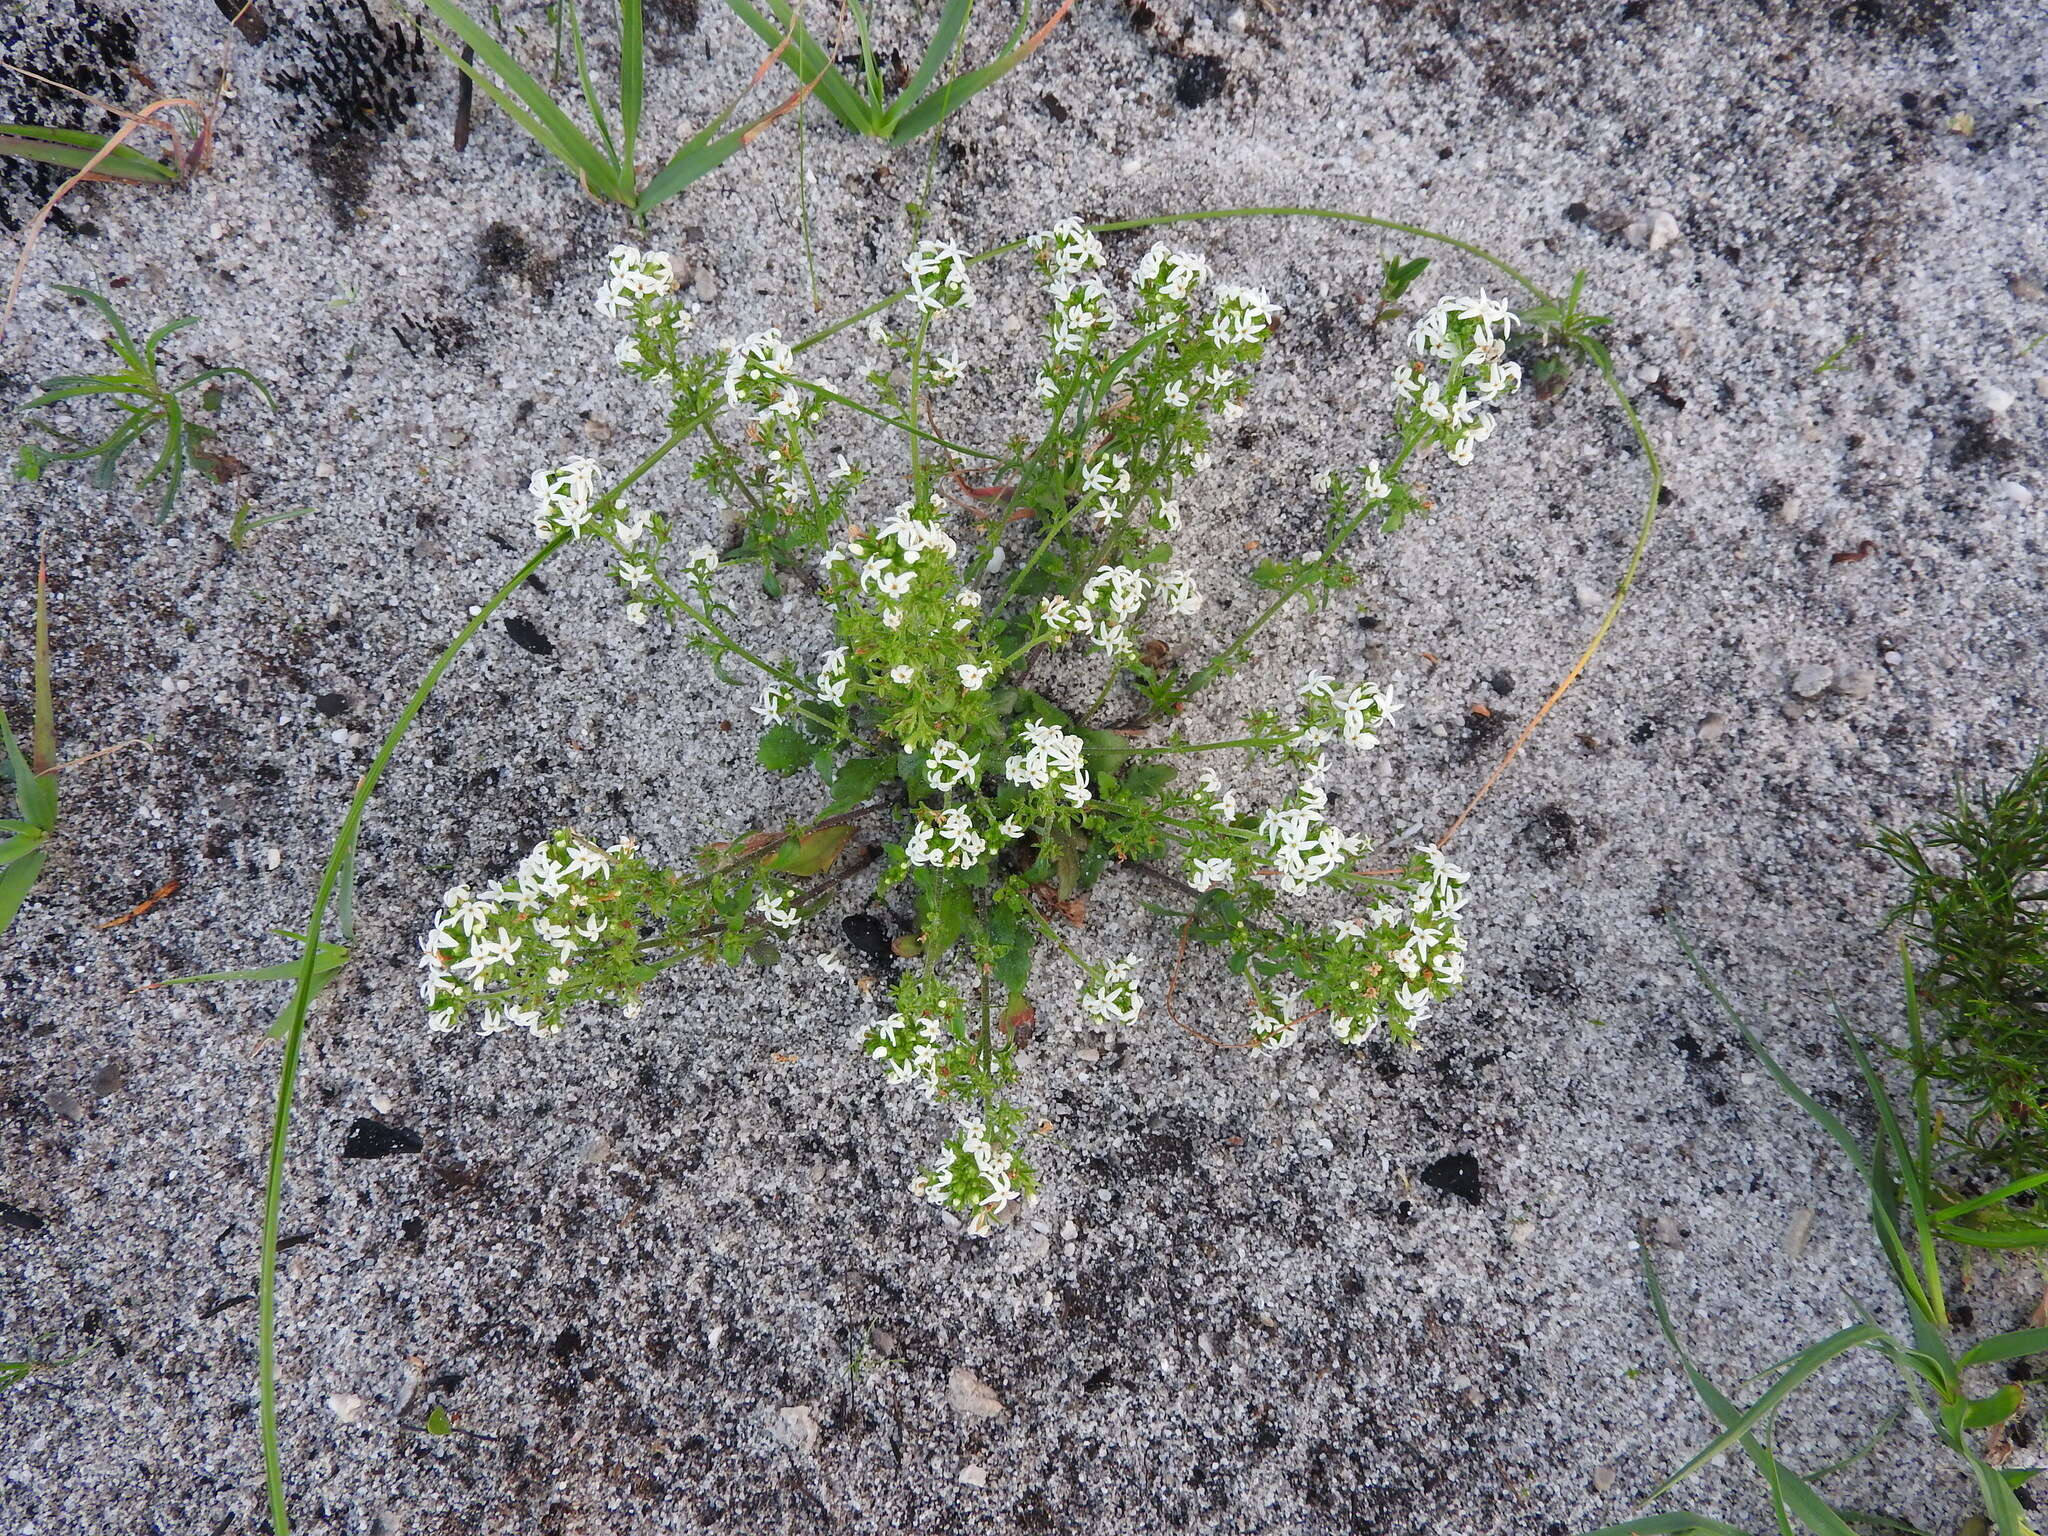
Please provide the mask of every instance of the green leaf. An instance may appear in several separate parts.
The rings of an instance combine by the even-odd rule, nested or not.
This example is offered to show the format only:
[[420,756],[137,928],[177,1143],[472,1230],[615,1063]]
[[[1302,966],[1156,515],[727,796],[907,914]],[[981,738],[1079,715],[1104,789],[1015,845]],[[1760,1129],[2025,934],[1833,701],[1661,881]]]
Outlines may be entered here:
[[2031,1354],[2048,1351],[2048,1328],[2028,1328],[1998,1335],[1980,1342],[1960,1356],[1958,1364],[1965,1367],[2007,1361]]
[[998,903],[992,907],[989,916],[989,938],[997,951],[991,962],[991,972],[1012,999],[1021,997],[1028,988],[1037,935],[1036,927],[1006,904]]
[[1580,1536],[1692,1536],[1695,1532],[1705,1536],[1752,1536],[1751,1532],[1704,1515],[1688,1512],[1681,1512],[1636,1518],[1621,1524],[1604,1526]]
[[1178,769],[1170,765],[1154,763],[1134,766],[1123,776],[1121,788],[1126,797],[1137,799],[1155,798],[1178,775]]
[[920,902],[924,951],[928,961],[935,961],[946,953],[961,936],[974,914],[973,892],[966,884],[951,878],[933,876],[929,895]]
[[2010,1383],[1987,1396],[1969,1401],[1962,1416],[1963,1426],[1968,1429],[1982,1429],[2006,1422],[2019,1412],[2024,1404],[2024,1391],[2017,1383]]
[[425,1426],[428,1433],[435,1436],[445,1436],[452,1432],[452,1423],[446,1409],[436,1403],[430,1410],[427,1416]]
[[853,832],[853,826],[842,824],[785,840],[764,863],[765,868],[804,877],[820,874],[835,861]]
[[7,865],[0,873],[0,936],[5,934],[37,878],[47,855],[47,850],[39,848]]
[[757,759],[762,766],[773,772],[786,773],[796,771],[809,763],[813,752],[813,745],[803,733],[789,724],[776,724],[763,734],[757,747]]
[[56,775],[35,773],[22,752],[4,712],[0,709],[0,743],[4,748],[14,781],[16,797],[23,821],[46,832],[54,828],[57,809]]
[[0,865],[5,865],[26,856],[44,843],[46,834],[40,829],[31,829],[15,832],[0,843]]
[[824,813],[830,815],[849,810],[873,798],[879,788],[896,777],[896,761],[892,758],[876,758],[856,757],[841,763],[832,781],[832,794]]
[[[12,123],[0,123],[0,153],[58,166],[75,171],[82,170],[107,143],[106,135]],[[180,178],[175,167],[146,156],[124,145],[119,145],[93,168],[92,175],[141,184],[171,184]]]

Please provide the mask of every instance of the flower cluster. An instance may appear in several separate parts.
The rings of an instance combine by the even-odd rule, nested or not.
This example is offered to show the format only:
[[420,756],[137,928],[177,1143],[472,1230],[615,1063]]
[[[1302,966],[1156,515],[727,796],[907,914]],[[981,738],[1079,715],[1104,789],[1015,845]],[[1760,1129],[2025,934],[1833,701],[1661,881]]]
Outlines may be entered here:
[[[1393,383],[1397,401],[1397,423],[1405,436],[1438,442],[1452,462],[1468,466],[1478,445],[1495,431],[1495,419],[1486,408],[1520,386],[1520,366],[1503,361],[1505,343],[1515,322],[1514,314],[1482,293],[1476,298],[1446,297],[1433,306],[1413,328],[1409,342],[1418,360],[1397,370]],[[1442,381],[1427,376],[1428,361],[1446,364],[1449,374]]]
[[1091,797],[1089,774],[1084,758],[1085,742],[1043,719],[1025,722],[1020,729],[1027,749],[1006,759],[1003,774],[1010,784],[1035,792],[1051,792],[1064,797],[1073,808],[1087,806]]
[[515,1027],[546,1034],[562,1027],[566,1011],[584,1001],[629,999],[634,988],[619,983],[605,963],[638,951],[640,914],[659,875],[641,860],[630,840],[605,849],[572,833],[559,832],[533,849],[501,885],[475,890],[460,885],[445,892],[441,910],[421,943],[422,993],[434,1031],[452,1031],[472,1005],[480,1010],[480,1031],[487,1034]]
[[921,310],[930,313],[971,306],[975,299],[968,276],[969,260],[965,252],[951,242],[926,239],[905,260],[904,269],[911,281],[911,300]]
[[673,259],[668,253],[623,245],[613,247],[608,256],[608,270],[594,306],[598,314],[606,318],[629,321],[632,333],[618,341],[613,354],[615,363],[632,374],[650,381],[667,378],[684,363],[684,341],[694,329],[694,314],[676,294],[677,282]]
[[1080,1005],[1083,1013],[1107,1026],[1125,1025],[1134,1022],[1142,1009],[1142,996],[1138,988],[1137,975],[1142,965],[1140,956],[1128,954],[1103,968],[1082,996]]
[[1347,745],[1360,749],[1370,749],[1378,744],[1380,730],[1401,706],[1384,687],[1367,679],[1341,691],[1333,678],[1313,673],[1300,688],[1300,696],[1308,706],[1303,717],[1305,726],[1316,731],[1336,731]]
[[912,1192],[943,1208],[969,1213],[967,1230],[972,1236],[990,1237],[1016,1204],[1035,1199],[1035,1183],[1031,1170],[1016,1153],[1015,1130],[993,1116],[962,1121],[956,1134],[945,1143],[939,1163],[916,1177],[911,1185]]

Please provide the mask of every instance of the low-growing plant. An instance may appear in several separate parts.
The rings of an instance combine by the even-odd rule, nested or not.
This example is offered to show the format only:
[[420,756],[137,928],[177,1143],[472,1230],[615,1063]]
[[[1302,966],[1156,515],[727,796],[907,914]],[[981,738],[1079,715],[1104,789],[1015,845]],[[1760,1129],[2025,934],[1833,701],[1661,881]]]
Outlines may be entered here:
[[[745,147],[804,99],[809,87],[802,86],[768,112],[739,128],[727,128],[742,99],[773,68],[774,54],[763,60],[746,86],[713,120],[686,139],[643,184],[639,173],[646,53],[642,0],[618,0],[619,72],[609,109],[593,77],[578,4],[561,0],[589,132],[553,92],[520,64],[496,33],[456,0],[418,0],[447,31],[424,28],[429,40],[538,144],[575,176],[587,195],[644,213],[677,195]],[[778,51],[787,38],[771,39]]]
[[[1674,1326],[1648,1241],[1638,1245],[1653,1312],[1696,1393],[1722,1430],[1648,1496],[1653,1500],[1730,1450],[1739,1450],[1764,1480],[1777,1530],[1784,1536],[1797,1525],[1815,1536],[1853,1536],[1855,1527],[1927,1535],[1892,1517],[1839,1507],[1815,1485],[1849,1461],[1802,1473],[1791,1465],[1778,1444],[1778,1424],[1797,1393],[1832,1363],[1859,1350],[1875,1353],[1897,1369],[1902,1399],[1966,1467],[1983,1502],[1982,1529],[2004,1536],[2037,1536],[2014,1492],[2042,1469],[1998,1465],[2004,1429],[2026,1406],[2026,1385],[2013,1379],[1988,1391],[1973,1390],[1967,1372],[2048,1351],[2048,1328],[2032,1327],[2002,1333],[1963,1348],[1954,1347],[1938,1242],[1958,1238],[1958,1207],[1944,1206],[1936,1178],[1936,1118],[1923,1077],[1915,1079],[1908,1112],[1902,1115],[1866,1045],[1844,1022],[1843,1035],[1869,1093],[1879,1130],[1867,1148],[1838,1116],[1801,1088],[1763,1044],[1687,944],[1686,955],[1715,1000],[1775,1082],[1841,1149],[1865,1187],[1873,1232],[1910,1324],[1904,1337],[1883,1325],[1866,1305],[1853,1303],[1861,1320],[1757,1374],[1769,1384],[1745,1406],[1737,1403],[1698,1368]],[[1635,1517],[1586,1534],[1593,1536],[1750,1536],[1741,1528],[1693,1511]],[[1919,999],[1910,957],[1902,955],[1908,1029],[1919,1032]],[[1871,1449],[1900,1412],[1886,1418],[1851,1460]]]
[[12,819],[0,819],[0,936],[4,936],[40,874],[57,821],[57,749],[51,680],[46,575],[39,561],[35,602],[30,751],[25,757],[4,710],[0,708],[0,747],[4,747],[17,813]]
[[1021,0],[1016,26],[1005,46],[990,63],[954,76],[948,73],[974,8],[974,0],[947,0],[914,70],[891,64],[896,51],[876,44],[872,6],[861,0],[845,0],[859,44],[851,81],[839,71],[835,46],[822,46],[803,22],[801,10],[784,0],[726,0],[727,6],[765,42],[779,51],[784,62],[846,128],[858,134],[903,143],[933,128],[1031,56],[1070,11],[1075,0],[1062,0],[1034,32],[1032,0]]
[[[1515,381],[1498,348],[1518,323],[1508,306],[1481,298],[1440,302],[1393,380],[1396,444],[1386,463],[1330,473],[1312,546],[1253,575],[1272,597],[1241,633],[1191,669],[1140,629],[1193,614],[1202,596],[1172,563],[1181,485],[1206,467],[1211,423],[1240,415],[1278,314],[1255,290],[1208,284],[1200,258],[1160,247],[1138,265],[1129,331],[1101,277],[1100,233],[1224,219],[1301,217],[1375,228],[1467,253],[1545,304],[1545,290],[1483,248],[1415,225],[1333,210],[1270,206],[1057,228],[973,257],[928,240],[909,259],[910,286],[793,344],[771,331],[696,353],[671,263],[660,254],[617,248],[597,307],[628,326],[614,360],[664,394],[668,433],[651,454],[606,487],[597,464],[579,459],[533,476],[539,550],[479,605],[426,671],[355,785],[314,894],[287,1010],[267,1169],[258,1296],[259,1419],[274,1531],[288,1532],[275,1387],[277,1270],[290,1115],[313,999],[338,973],[327,929],[352,909],[355,840],[386,769],[450,666],[515,592],[568,548],[602,549],[630,623],[675,623],[724,682],[752,681],[764,769],[818,774],[826,796],[815,818],[703,845],[689,868],[662,868],[630,840],[553,834],[506,879],[449,890],[422,946],[427,1013],[436,1028],[557,1030],[580,1004],[615,1001],[631,1014],[646,983],[684,960],[765,960],[792,950],[829,975],[845,961],[795,935],[835,888],[865,871],[912,896],[918,917],[890,1015],[857,1031],[878,1065],[963,1118],[916,1191],[989,1232],[1038,1186],[1023,1149],[1029,1118],[1008,1098],[1040,946],[1068,954],[1084,978],[1082,1014],[1112,1031],[1136,1019],[1148,980],[1143,957],[1086,951],[1084,891],[1112,868],[1133,869],[1175,897],[1164,913],[1239,969],[1247,1002],[1244,1047],[1284,1049],[1318,1016],[1342,1039],[1403,1038],[1461,980],[1463,877],[1440,852],[1588,664],[1621,611],[1655,526],[1663,481],[1655,450],[1602,350],[1587,350],[1642,453],[1649,479],[1636,539],[1597,631],[1439,841],[1368,869],[1363,840],[1331,824],[1321,782],[1326,744],[1369,750],[1399,701],[1384,687],[1311,675],[1253,712],[1242,737],[1190,741],[1175,714],[1203,685],[1249,661],[1249,643],[1292,601],[1326,601],[1355,580],[1340,556],[1353,537],[1424,510],[1404,471],[1421,454],[1467,463]],[[970,447],[940,432],[932,400],[965,372],[934,331],[971,299],[973,267],[1030,246],[1050,307],[1036,392],[1045,428],[999,448]],[[822,597],[834,630],[812,663],[739,633],[727,570],[738,564],[774,593],[793,581]],[[735,539],[673,555],[679,532],[635,487],[701,433],[694,475],[739,521]],[[874,471],[817,453],[819,426],[834,409],[879,423],[901,440],[909,498],[883,515],[856,500]],[[869,321],[871,405],[796,367],[799,356]],[[1263,811],[1213,773],[1182,779],[1178,758],[1228,750],[1252,752],[1287,784]],[[1116,727],[1093,723],[1123,698],[1141,713]],[[883,318],[909,300],[908,324]]]
[[1906,874],[1909,889],[1891,916],[1920,946],[1922,991],[1933,1026],[1909,1055],[1914,1071],[1939,1083],[1957,1111],[1945,1124],[1950,1135],[1977,1162],[2007,1178],[2048,1184],[2048,750],[2043,750],[2002,790],[1958,791],[1954,813],[1927,826],[1881,832],[1877,844]]
[[[54,283],[55,290],[93,305],[107,321],[111,332],[104,343],[126,367],[107,374],[56,374],[41,381],[40,392],[19,408],[25,413],[74,402],[108,401],[119,409],[119,417],[100,439],[67,433],[44,421],[30,422],[61,446],[53,448],[31,443],[20,448],[14,472],[17,479],[37,482],[52,464],[96,459],[91,483],[102,489],[113,489],[123,457],[153,436],[161,434],[161,448],[134,488],[140,491],[161,481],[163,488],[156,520],[168,517],[190,469],[218,482],[226,478],[223,459],[207,446],[216,434],[213,428],[193,418],[193,411],[217,411],[225,380],[246,380],[273,412],[278,407],[268,388],[248,370],[234,365],[209,366],[175,383],[161,374],[158,353],[166,338],[198,321],[189,315],[159,326],[138,344],[110,302],[90,289]],[[199,390],[197,401],[185,397]]]
[[[582,458],[534,476],[537,537],[586,541],[606,551],[630,623],[674,623],[727,682],[751,670],[763,769],[822,781],[819,817],[702,848],[687,871],[655,866],[635,846],[555,833],[502,882],[450,889],[422,949],[432,1027],[555,1033],[586,1003],[634,1004],[651,977],[683,960],[771,963],[786,951],[835,973],[845,962],[797,937],[860,866],[840,867],[859,827],[873,842],[878,895],[906,887],[918,912],[913,964],[895,987],[895,1011],[863,1031],[861,1050],[959,1119],[955,1132],[912,1188],[987,1235],[1037,1188],[1025,1143],[1039,1117],[1013,1102],[1016,1026],[1029,1010],[1040,948],[1064,954],[1083,977],[1082,1013],[1112,1030],[1139,1018],[1147,961],[1095,952],[1075,929],[1076,901],[1119,865],[1150,869],[1187,941],[1220,950],[1245,989],[1245,1044],[1278,1050],[1320,1016],[1340,1041],[1413,1040],[1421,1019],[1463,980],[1465,874],[1428,846],[1368,868],[1368,841],[1331,820],[1324,785],[1328,749],[1374,750],[1400,702],[1383,684],[1314,674],[1251,713],[1229,739],[1193,740],[1174,713],[1246,659],[1258,634],[1297,597],[1316,605],[1356,583],[1343,554],[1362,528],[1397,529],[1422,506],[1410,465],[1428,453],[1469,465],[1519,376],[1501,357],[1514,314],[1485,297],[1443,299],[1420,321],[1392,384],[1395,441],[1385,461],[1324,476],[1322,528],[1298,559],[1263,561],[1252,580],[1270,595],[1251,621],[1198,666],[1180,667],[1154,633],[1187,632],[1205,597],[1175,559],[1188,495],[1209,463],[1213,425],[1242,415],[1280,313],[1259,291],[1214,283],[1201,256],[1156,244],[1133,272],[1127,322],[1100,276],[1105,254],[1095,235],[1070,219],[1031,240],[1048,308],[1036,392],[1045,427],[993,450],[951,442],[923,424],[966,365],[938,342],[948,316],[976,299],[965,251],[931,239],[911,253],[909,323],[868,322],[870,405],[803,371],[775,330],[711,353],[687,351],[691,324],[667,255],[617,247],[598,307],[628,324],[617,362],[665,395],[671,421],[705,421],[693,477],[739,516],[735,540],[674,557],[671,519],[600,488],[600,467]],[[830,645],[807,663],[771,640],[742,639],[721,586],[744,564],[773,592],[800,574],[824,603]],[[817,437],[843,408],[900,433],[906,462],[890,470],[825,458]],[[1226,751],[1262,758],[1285,784],[1266,806],[1207,764]],[[876,478],[909,490],[887,513],[863,506]],[[733,437],[710,425],[717,414],[741,420]],[[1339,908],[1295,910],[1312,893]]]

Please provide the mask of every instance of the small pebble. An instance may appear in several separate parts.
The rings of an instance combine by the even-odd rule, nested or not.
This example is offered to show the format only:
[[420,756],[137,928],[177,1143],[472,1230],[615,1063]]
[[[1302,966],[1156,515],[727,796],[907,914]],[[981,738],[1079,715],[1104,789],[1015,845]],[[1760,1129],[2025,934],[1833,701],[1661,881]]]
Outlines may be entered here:
[[1663,250],[1677,241],[1681,232],[1676,216],[1666,210],[1654,210],[1638,216],[1626,226],[1624,235],[1631,243],[1654,252]]
[[958,1473],[958,1482],[964,1485],[979,1488],[986,1488],[988,1475],[984,1467],[974,1464],[966,1464],[961,1467]]
[[1591,1478],[1595,1492],[1603,1495],[1612,1489],[1616,1482],[1618,1474],[1613,1466],[1603,1465],[1595,1468]]
[[2048,289],[2044,289],[2040,280],[2029,274],[2014,273],[2008,277],[2008,291],[2014,298],[2031,302],[2041,302],[2048,299]]
[[1805,664],[1794,670],[1790,683],[1790,691],[1799,698],[1811,700],[1817,698],[1827,691],[1834,681],[1834,670],[1830,667],[1818,664]]
[[771,1432],[780,1443],[801,1453],[810,1453],[815,1447],[819,1438],[820,1428],[813,1408],[807,1404],[781,1406],[771,1427]]
[[1588,584],[1582,582],[1575,585],[1574,599],[1581,612],[1591,613],[1600,611],[1607,602],[1606,594]]
[[1975,400],[1978,407],[1994,416],[2006,414],[2017,402],[2017,396],[2012,392],[1998,385],[1985,381],[1978,384]]
[[1720,740],[1728,728],[1728,720],[1725,714],[1715,712],[1702,719],[1696,729],[1700,739],[1710,742]]
[[1874,669],[1859,668],[1842,672],[1833,682],[1833,691],[1843,697],[1854,699],[1868,698],[1876,686],[1877,675]]
[[1005,1412],[1004,1406],[993,1391],[972,1371],[964,1367],[955,1366],[949,1373],[947,1387],[948,1403],[957,1411],[972,1417],[988,1419],[999,1417]]

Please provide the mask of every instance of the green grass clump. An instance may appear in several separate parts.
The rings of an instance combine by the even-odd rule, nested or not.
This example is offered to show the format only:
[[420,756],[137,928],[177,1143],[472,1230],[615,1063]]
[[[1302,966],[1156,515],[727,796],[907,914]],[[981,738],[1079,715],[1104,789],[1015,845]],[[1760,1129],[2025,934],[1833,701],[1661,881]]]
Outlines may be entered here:
[[[1852,1536],[1872,1530],[1927,1536],[1926,1531],[1891,1516],[1843,1507],[1817,1486],[1868,1452],[1909,1411],[1926,1423],[1972,1478],[1984,1511],[1962,1528],[1989,1536],[2037,1536],[2016,1491],[2041,1469],[2004,1465],[2005,1428],[2027,1408],[2026,1386],[2014,1379],[1984,1390],[1991,1378],[1973,1368],[1997,1366],[2048,1351],[2048,1327],[2006,1331],[1963,1348],[1953,1344],[1938,1241],[1962,1240],[1955,1220],[1968,1209],[1943,1205],[1936,1181],[1937,1120],[1923,1076],[1915,1079],[1908,1110],[1900,1112],[1864,1043],[1844,1026],[1846,1042],[1868,1090],[1878,1123],[1873,1145],[1864,1145],[1840,1118],[1801,1088],[1769,1052],[1688,947],[1686,952],[1708,989],[1774,1081],[1841,1149],[1867,1191],[1870,1222],[1909,1326],[1902,1334],[1884,1326],[1860,1300],[1850,1299],[1859,1321],[1765,1369],[1734,1390],[1767,1383],[1745,1407],[1709,1379],[1686,1349],[1674,1325],[1647,1242],[1639,1248],[1656,1321],[1700,1399],[1721,1431],[1649,1495],[1653,1500],[1731,1450],[1745,1457],[1765,1482],[1776,1531],[1786,1536],[1799,1529],[1817,1536]],[[1799,1470],[1779,1443],[1780,1422],[1798,1394],[1837,1360],[1865,1350],[1885,1360],[1897,1372],[1897,1397],[1856,1452],[1825,1467]],[[1745,1528],[1689,1510],[1631,1518],[1585,1536],[1752,1536]],[[1919,1007],[1910,959],[1904,975],[1908,1026],[1919,1036]]]
[[[193,409],[217,410],[223,382],[234,377],[247,381],[274,412],[277,404],[265,385],[246,369],[230,365],[205,368],[175,383],[159,372],[159,353],[165,339],[198,320],[185,316],[158,327],[138,344],[112,305],[103,296],[82,287],[55,283],[55,290],[93,305],[112,328],[105,344],[125,367],[106,374],[57,374],[42,381],[41,392],[20,408],[30,412],[67,402],[103,399],[117,406],[121,416],[103,438],[73,436],[41,421],[31,422],[61,446],[53,448],[32,443],[22,446],[15,467],[16,479],[38,482],[49,466],[70,461],[97,460],[91,482],[100,489],[113,489],[123,457],[140,442],[161,434],[161,449],[135,488],[163,485],[157,521],[169,516],[187,474],[194,469],[219,483],[232,467],[207,447],[214,429],[191,418]],[[201,391],[196,401],[186,398],[195,390]]]
[[2011,1179],[2048,1174],[2048,750],[2043,750],[2002,791],[1959,792],[1954,814],[1927,826],[1882,832],[1876,844],[1904,870],[1910,887],[1891,920],[1905,927],[1924,953],[1919,983],[1932,1027],[1913,1055],[1913,1069],[1940,1084],[1965,1112],[1948,1125],[1949,1134],[1982,1164]]

